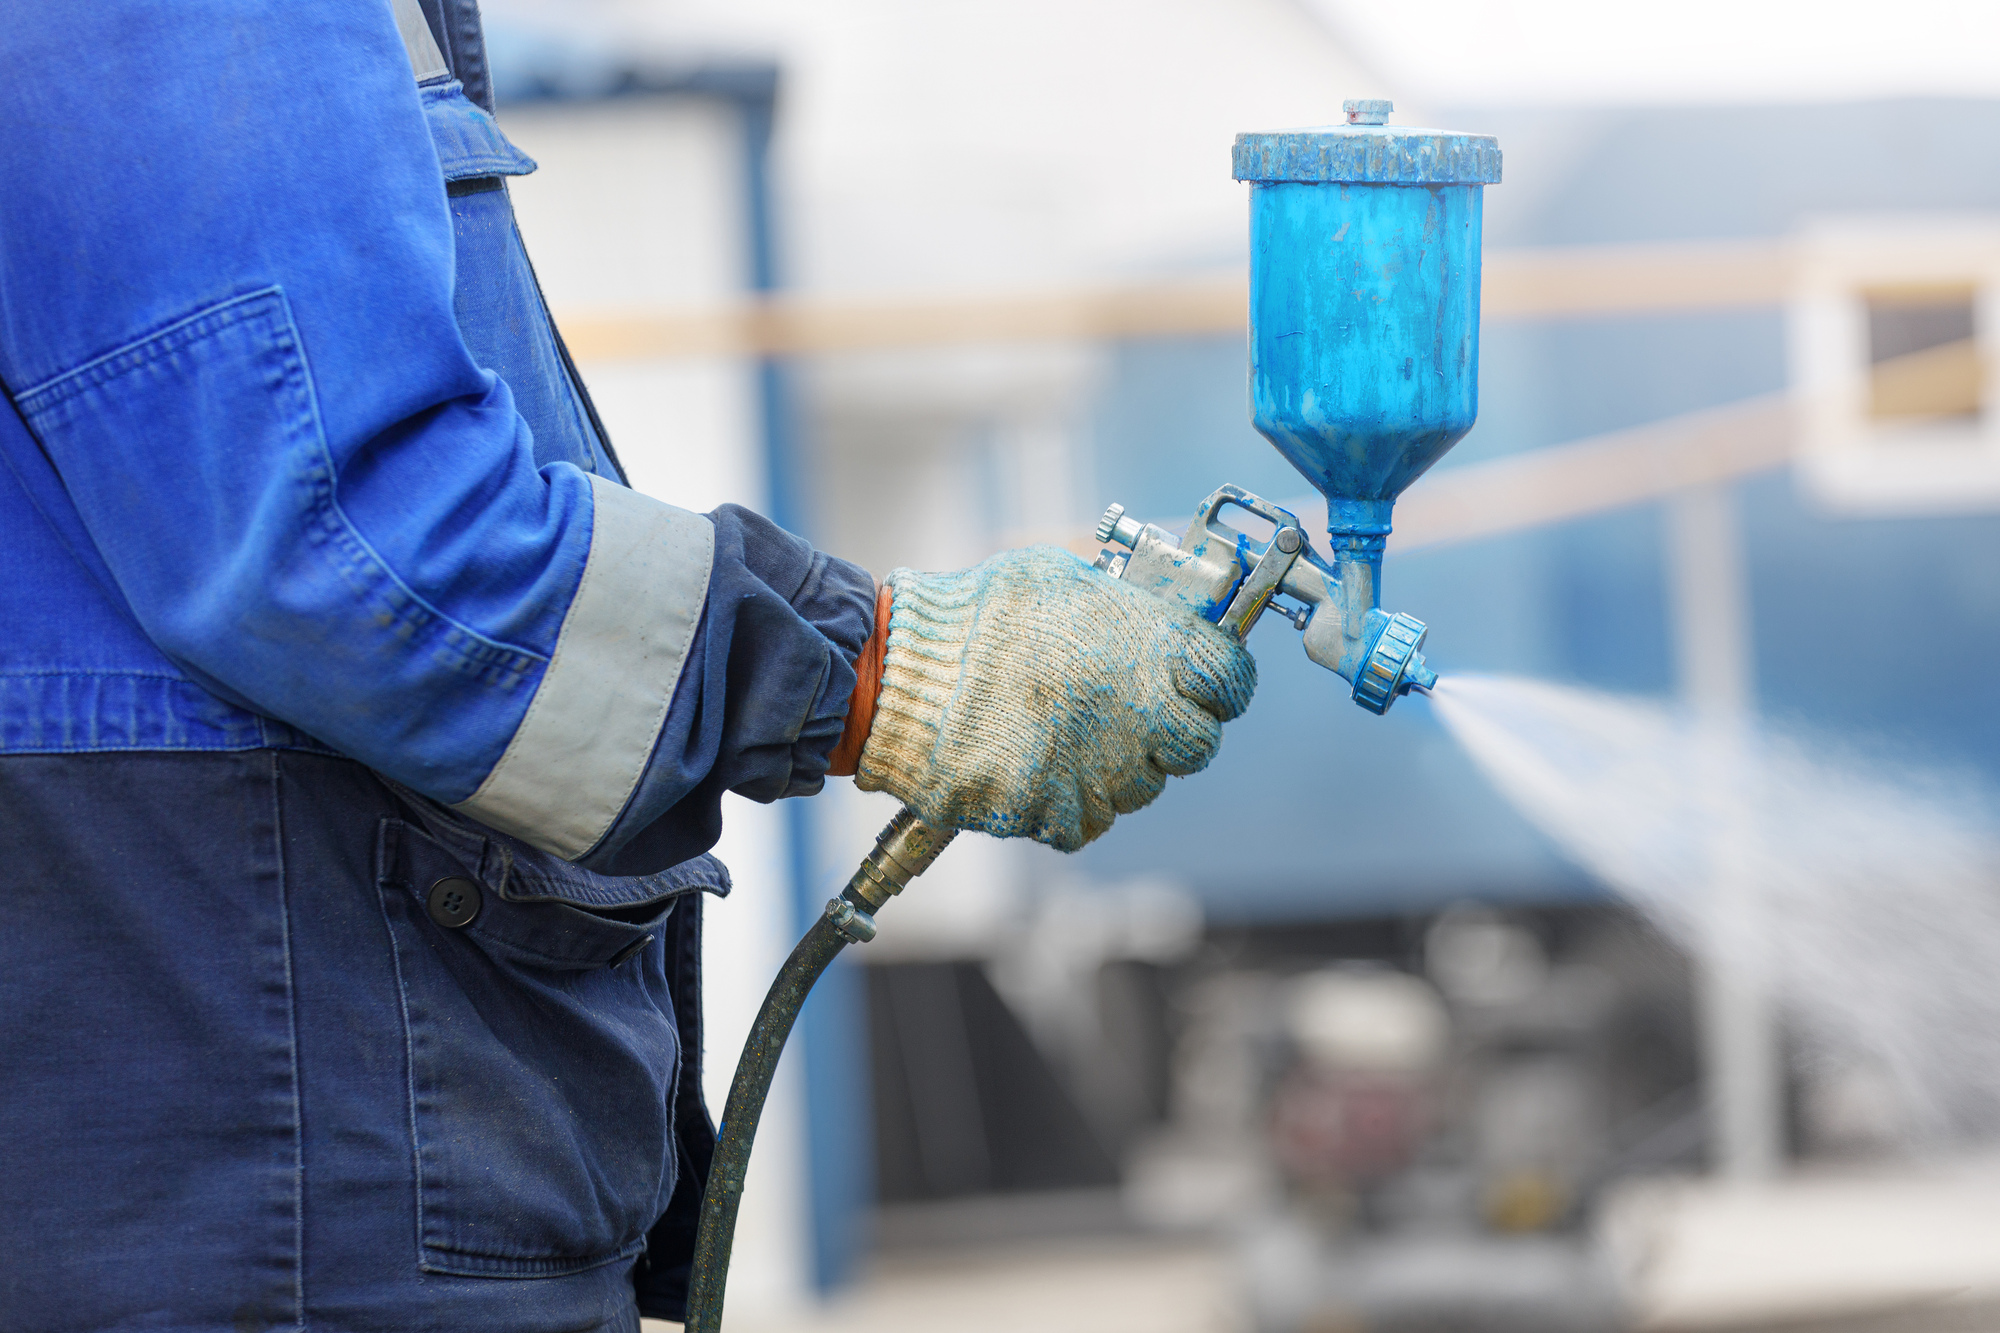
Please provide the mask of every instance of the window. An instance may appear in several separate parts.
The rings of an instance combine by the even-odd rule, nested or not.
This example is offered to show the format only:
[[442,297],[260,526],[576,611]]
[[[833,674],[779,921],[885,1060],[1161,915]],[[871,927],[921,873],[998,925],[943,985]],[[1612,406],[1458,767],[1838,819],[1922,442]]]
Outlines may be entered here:
[[1799,241],[1790,315],[1793,384],[1799,395],[1799,476],[1808,493],[1828,508],[1857,514],[2000,510],[2000,393],[1995,393],[2000,324],[2000,220],[1905,218],[1816,224]]
[[1963,285],[1882,287],[1864,290],[1871,367],[1869,417],[1878,422],[1976,418],[1980,410],[1981,380],[1975,333],[1976,287]]

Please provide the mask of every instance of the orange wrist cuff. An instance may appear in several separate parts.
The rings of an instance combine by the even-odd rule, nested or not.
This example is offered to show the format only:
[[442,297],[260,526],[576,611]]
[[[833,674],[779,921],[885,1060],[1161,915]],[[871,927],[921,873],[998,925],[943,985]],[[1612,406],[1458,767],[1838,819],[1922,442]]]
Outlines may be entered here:
[[827,772],[831,776],[852,776],[857,773],[861,753],[870,734],[881,685],[893,598],[892,588],[885,585],[878,588],[874,633],[864,645],[854,665],[857,677],[842,736],[831,753]]

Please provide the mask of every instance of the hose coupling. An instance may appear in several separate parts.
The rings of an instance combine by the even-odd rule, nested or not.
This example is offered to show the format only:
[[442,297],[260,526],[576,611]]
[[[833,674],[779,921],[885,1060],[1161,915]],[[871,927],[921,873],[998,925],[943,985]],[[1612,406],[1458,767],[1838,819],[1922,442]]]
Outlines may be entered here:
[[848,883],[844,896],[851,902],[864,905],[869,912],[877,911],[915,877],[922,874],[956,835],[956,829],[936,830],[925,824],[906,806],[889,822]]

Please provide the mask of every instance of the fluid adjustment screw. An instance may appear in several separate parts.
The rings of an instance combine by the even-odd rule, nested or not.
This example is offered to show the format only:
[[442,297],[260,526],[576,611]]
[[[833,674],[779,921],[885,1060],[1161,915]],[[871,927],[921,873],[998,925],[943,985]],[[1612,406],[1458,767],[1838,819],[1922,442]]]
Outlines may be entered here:
[[1125,507],[1118,503],[1113,503],[1107,509],[1101,518],[1095,531],[1095,538],[1099,543],[1109,541],[1119,521],[1125,515]]
[[1363,667],[1355,676],[1352,697],[1357,704],[1378,715],[1386,712],[1396,698],[1408,691],[1407,674],[1413,660],[1423,662],[1419,652],[1427,633],[1424,623],[1404,613],[1396,613],[1382,630]]
[[1393,110],[1393,104],[1390,100],[1370,99],[1348,99],[1343,102],[1347,123],[1361,125],[1384,125]]

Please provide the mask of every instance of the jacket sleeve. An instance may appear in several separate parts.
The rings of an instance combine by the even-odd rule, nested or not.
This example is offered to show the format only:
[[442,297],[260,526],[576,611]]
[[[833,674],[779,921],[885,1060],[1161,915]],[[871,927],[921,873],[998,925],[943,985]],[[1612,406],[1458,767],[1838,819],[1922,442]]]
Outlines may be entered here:
[[716,530],[716,557],[705,619],[695,639],[691,659],[643,780],[626,810],[584,865],[607,874],[636,874],[675,863],[713,847],[721,832],[721,796],[728,790],[763,802],[820,791],[857,680],[853,664],[874,629],[875,582],[865,570],[822,553],[754,512],[726,505],[710,514]]
[[0,31],[0,333],[0,372],[142,628],[178,667],[218,695],[285,721],[439,801],[566,858],[642,871],[703,851],[719,828],[717,782],[763,799],[816,788],[856,641],[846,622],[867,578],[740,510],[693,515],[561,462],[539,466],[506,383],[473,361],[453,317],[453,237],[437,160],[388,5],[379,0],[276,6],[245,0],[176,0],[170,3],[30,7]]

